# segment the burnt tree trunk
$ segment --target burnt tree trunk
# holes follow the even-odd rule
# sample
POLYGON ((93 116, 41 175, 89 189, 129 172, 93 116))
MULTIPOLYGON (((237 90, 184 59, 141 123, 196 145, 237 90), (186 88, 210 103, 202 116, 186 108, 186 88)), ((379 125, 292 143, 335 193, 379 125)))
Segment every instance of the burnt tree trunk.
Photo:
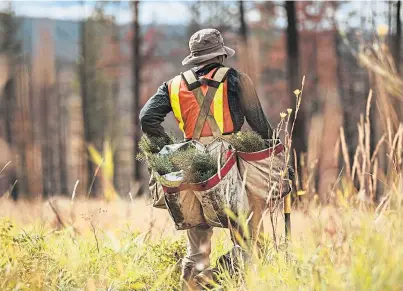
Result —
MULTIPOLYGON (((140 49, 140 45, 141 39, 140 35, 139 18, 139 1, 134 1, 133 6, 133 28, 132 51, 132 82, 133 104, 133 123, 134 145, 134 152, 133 156, 136 157, 139 150, 138 148, 138 144, 140 137, 139 110, 140 112, 140 74, 141 70, 140 49)), ((142 177, 141 168, 140 162, 134 158, 134 172, 133 170, 134 176, 134 181, 140 181, 142 177)))
MULTIPOLYGON (((395 13, 395 17, 393 17, 391 10, 389 13, 389 17, 391 20, 394 19, 394 24, 395 31, 390 36, 391 41, 390 42, 391 50, 393 57, 397 73, 400 74, 401 51, 401 39, 402 35, 401 14, 401 1, 399 0, 394 3, 390 3, 391 6, 396 8, 395 13)), ((395 100, 394 103, 396 113, 399 120, 403 119, 402 118, 403 110, 403 106, 399 100, 395 100)))
POLYGON ((191 20, 188 29, 188 37, 189 37, 197 31, 201 29, 200 20, 200 1, 196 1, 189 5, 190 18, 191 20))
POLYGON ((248 41, 247 32, 247 26, 245 20, 245 13, 244 4, 243 0, 238 2, 239 14, 239 29, 238 33, 239 37, 239 66, 243 72, 244 71, 247 74, 255 81, 251 73, 251 59, 249 53, 248 41))
POLYGON ((240 28, 239 33, 241 37, 241 39, 244 45, 248 44, 247 43, 247 33, 248 33, 244 15, 245 15, 244 8, 244 3, 243 1, 239 1, 239 16, 240 28))
POLYGON ((394 57, 397 71, 400 72, 401 51, 401 41, 402 33, 401 14, 401 1, 399 0, 396 4, 396 28, 394 46, 394 57))
MULTIPOLYGON (((88 38, 88 27, 90 24, 90 20, 83 20, 81 24, 81 58, 82 62, 80 68, 80 81, 82 104, 82 111, 84 130, 84 147, 86 148, 88 143, 92 141, 92 137, 90 123, 91 116, 89 111, 90 101, 88 89, 89 76, 88 75, 90 69, 88 63, 88 50, 87 46, 88 38)), ((96 168, 92 162, 88 158, 86 164, 87 172, 87 176, 90 182, 93 177, 96 168)))
MULTIPOLYGON (((299 37, 297 28, 297 24, 296 5, 295 1, 287 1, 285 5, 288 23, 287 30, 287 61, 288 83, 289 96, 291 100, 290 104, 295 104, 295 96, 293 91, 301 86, 301 80, 299 70, 300 67, 299 62, 299 37)), ((295 125, 293 137, 293 145, 298 155, 306 151, 305 126, 305 118, 304 114, 303 105, 302 105, 298 114, 298 119, 295 125)))

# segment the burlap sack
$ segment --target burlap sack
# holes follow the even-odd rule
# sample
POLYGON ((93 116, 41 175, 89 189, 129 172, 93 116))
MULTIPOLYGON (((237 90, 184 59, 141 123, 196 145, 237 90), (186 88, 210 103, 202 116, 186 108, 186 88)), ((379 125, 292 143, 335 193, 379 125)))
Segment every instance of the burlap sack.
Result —
POLYGON ((245 184, 246 192, 251 196, 256 195, 262 197, 267 201, 270 199, 279 199, 289 193, 291 189, 288 181, 289 177, 287 168, 285 163, 284 150, 284 146, 280 144, 279 145, 257 152, 248 153, 246 152, 237 152, 240 174, 245 184))

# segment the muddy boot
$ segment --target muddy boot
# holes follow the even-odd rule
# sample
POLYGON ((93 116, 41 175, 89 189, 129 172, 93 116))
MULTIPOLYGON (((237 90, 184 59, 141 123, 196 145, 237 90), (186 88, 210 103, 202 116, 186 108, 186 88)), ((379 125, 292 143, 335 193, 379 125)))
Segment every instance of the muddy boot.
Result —
POLYGON ((187 265, 183 266, 181 278, 181 282, 182 286, 181 290, 184 291, 197 291, 202 290, 194 279, 195 275, 195 271, 194 264, 185 264, 187 265))
POLYGON ((208 268, 197 274, 194 278, 194 280, 198 286, 202 286, 201 287, 210 289, 216 287, 217 283, 217 278, 218 272, 219 272, 217 268, 208 268))
POLYGON ((231 276, 237 274, 239 270, 243 268, 246 263, 247 265, 250 257, 248 253, 238 245, 235 245, 228 253, 220 257, 217 261, 217 269, 228 271, 228 272, 231 276))

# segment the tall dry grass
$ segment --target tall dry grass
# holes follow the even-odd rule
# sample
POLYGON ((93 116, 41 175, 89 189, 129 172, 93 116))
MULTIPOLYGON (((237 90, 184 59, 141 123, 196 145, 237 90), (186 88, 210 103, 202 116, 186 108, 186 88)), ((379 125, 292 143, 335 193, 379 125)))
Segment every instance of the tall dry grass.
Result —
MULTIPOLYGON (((153 218, 146 210, 144 202, 137 206, 118 201, 107 203, 100 201, 75 201, 76 216, 72 221, 69 212, 70 200, 59 201, 55 204, 65 224, 65 228, 48 223, 43 215, 41 221, 33 218, 15 223, 22 212, 32 211, 33 203, 16 205, 2 202, 2 206, 13 207, 12 221, 8 218, 0 218, 0 290, 180 290, 179 276, 181 260, 185 251, 184 232, 166 232, 172 225, 164 213, 155 213, 153 218), (133 208, 130 216, 124 209, 133 208), (153 234, 148 233, 151 227, 153 234), (79 215, 81 211, 87 215, 79 215)), ((358 209, 348 204, 341 207, 317 207, 313 202, 304 213, 299 211, 293 213, 293 237, 286 252, 286 245, 280 241, 277 250, 269 232, 264 234, 263 253, 259 256, 254 256, 242 265, 240 272, 232 275, 225 271, 219 275, 219 281, 211 290, 400 290, 403 285, 403 270, 400 266, 403 258, 402 238, 403 208, 390 200, 389 205, 384 204, 375 212, 364 208, 358 209)), ((232 246, 226 231, 215 231, 212 261, 214 266, 216 259, 232 246)), ((55 220, 52 210, 43 204, 50 221, 55 220)), ((284 226, 279 223, 277 231, 281 233, 284 226)), ((268 215, 264 224, 270 224, 268 215)))
MULTIPOLYGON (((344 128, 340 127, 340 136, 333 153, 335 161, 339 161, 339 174, 327 196, 325 201, 337 205, 343 205, 348 204, 373 210, 391 198, 391 192, 394 192, 394 197, 401 200, 401 195, 398 190, 402 176, 402 153, 403 125, 400 120, 403 111, 401 101, 403 89, 403 81, 399 74, 391 54, 386 44, 386 32, 379 30, 377 35, 370 43, 358 38, 358 47, 355 48, 344 33, 340 32, 346 46, 368 72, 372 89, 368 94, 365 112, 360 114, 360 118, 357 124, 357 146, 353 155, 349 155, 349 147, 344 128)), ((317 168, 318 160, 302 155, 299 157, 301 168, 297 169, 298 174, 295 182, 297 198, 299 194, 307 194, 305 199, 294 199, 303 208, 313 200, 319 200, 315 178, 317 174, 317 168)), ((296 157, 293 165, 297 165, 296 157)))

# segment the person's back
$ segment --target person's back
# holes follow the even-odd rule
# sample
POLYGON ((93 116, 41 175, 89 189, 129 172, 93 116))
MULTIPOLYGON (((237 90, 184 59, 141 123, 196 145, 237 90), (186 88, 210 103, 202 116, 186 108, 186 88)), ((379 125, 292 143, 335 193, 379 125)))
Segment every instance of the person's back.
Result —
MULTIPOLYGON (((259 134, 264 140, 272 137, 272 129, 265 116, 253 85, 248 76, 232 68, 228 68, 223 65, 224 59, 233 56, 235 52, 224 45, 220 32, 214 29, 203 29, 192 35, 189 44, 191 54, 183 60, 182 65, 193 65, 193 68, 182 73, 160 86, 155 95, 150 98, 140 113, 140 122, 143 132, 147 135, 169 138, 161 125, 165 117, 169 112, 173 111, 179 127, 183 132, 185 139, 195 139, 207 144, 214 137, 230 134, 240 131, 245 119, 253 130, 259 134)), ((212 227, 199 226, 187 230, 188 242, 187 254, 183 261, 182 277, 185 283, 184 288, 189 285, 195 275, 210 274, 208 271, 211 246, 212 227)), ((251 229, 253 229, 252 236, 257 236, 260 230, 260 222, 266 201, 248 196, 253 214, 251 229)))
MULTIPOLYGON (((207 91, 207 87, 218 86, 216 94, 222 93, 222 98, 214 98, 211 105, 212 113, 220 128, 221 134, 227 134, 240 131, 245 119, 254 131, 258 132, 264 139, 271 138, 272 130, 265 116, 251 80, 247 75, 229 68, 222 77, 221 82, 212 81, 219 68, 225 68, 222 64, 225 57, 230 57, 234 55, 234 51, 224 46, 220 33, 214 29, 204 29, 194 34, 190 40, 191 54, 183 61, 182 65, 195 65, 192 69, 179 75, 160 86, 157 92, 145 105, 140 114, 140 123, 144 133, 151 136, 167 136, 161 124, 168 113, 173 111, 179 126, 184 133, 184 137, 189 139, 193 137, 194 126, 200 110, 199 104, 193 91, 200 87, 204 95, 207 91), (183 77, 189 76, 193 73, 198 82, 190 85, 183 77), (204 54, 202 48, 208 47, 204 50, 211 53, 204 54), (189 123, 185 124, 183 118, 189 123), (221 88, 217 83, 222 83, 221 88)), ((212 128, 205 124, 202 130, 201 136, 213 136, 212 128)))

